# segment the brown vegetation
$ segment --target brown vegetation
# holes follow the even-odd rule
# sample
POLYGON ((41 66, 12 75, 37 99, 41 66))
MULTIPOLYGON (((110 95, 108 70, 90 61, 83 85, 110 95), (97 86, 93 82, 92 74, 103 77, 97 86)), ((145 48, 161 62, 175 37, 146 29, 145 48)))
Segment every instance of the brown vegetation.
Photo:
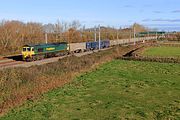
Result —
MULTIPOLYGON (((46 43, 45 42, 45 34, 47 34, 48 38, 48 42, 64 42, 64 41, 72 43, 90 41, 94 40, 94 28, 88 29, 87 29, 78 22, 80 21, 74 21, 70 23, 65 22, 61 22, 58 20, 55 24, 51 24, 51 23, 43 25, 42 23, 30 22, 26 23, 19 21, 1 21, 0 24, 0 55, 4 55, 11 54, 20 53, 21 51, 21 47, 26 44, 46 43)), ((134 24, 131 28, 123 29, 117 29, 109 27, 101 27, 101 39, 108 39, 110 40, 115 39, 128 38, 132 37, 133 32, 133 28, 135 25, 137 33, 138 32, 147 30, 144 27, 138 24, 134 24)), ((98 27, 97 29, 97 37, 98 35, 98 27)))
POLYGON ((163 57, 155 57, 141 56, 138 56, 134 57, 124 57, 120 59, 126 60, 141 61, 155 62, 166 63, 180 63, 180 59, 176 57, 165 57, 167 58, 163 57))

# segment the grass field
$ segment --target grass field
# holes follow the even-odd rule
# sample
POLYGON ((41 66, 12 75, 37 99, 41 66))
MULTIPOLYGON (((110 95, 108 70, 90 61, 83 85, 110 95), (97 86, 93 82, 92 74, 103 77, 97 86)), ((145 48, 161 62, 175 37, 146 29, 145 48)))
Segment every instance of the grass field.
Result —
POLYGON ((148 56, 153 56, 168 57, 180 57, 180 47, 152 47, 147 49, 146 49, 143 54, 143 55, 148 56))
POLYGON ((130 61, 115 60, 105 64, 98 68, 98 69, 80 76, 75 79, 73 83, 66 85, 62 88, 56 89, 45 94, 39 99, 35 101, 29 101, 25 104, 9 112, 9 113, 0 119, 5 120, 26 120, 31 119, 35 120, 54 119, 60 120, 69 119, 77 120, 82 119, 116 119, 150 119, 148 120, 157 119, 163 119, 161 120, 170 119, 180 119, 180 64, 175 64, 157 63, 130 61))

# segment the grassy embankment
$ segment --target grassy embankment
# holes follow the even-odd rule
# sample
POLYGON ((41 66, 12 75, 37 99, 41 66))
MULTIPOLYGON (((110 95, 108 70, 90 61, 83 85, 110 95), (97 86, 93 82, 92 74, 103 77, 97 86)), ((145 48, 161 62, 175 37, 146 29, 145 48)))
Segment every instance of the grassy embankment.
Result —
POLYGON ((46 92, 55 88, 60 87, 67 83, 71 82, 76 76, 83 72, 85 72, 95 68, 102 63, 110 61, 126 53, 127 51, 132 50, 133 46, 129 47, 116 47, 112 49, 105 51, 103 51, 89 55, 84 56, 79 58, 74 56, 68 57, 64 59, 62 59, 57 62, 40 66, 35 66, 28 68, 20 68, 10 69, 0 70, 0 113, 1 115, 11 108, 15 107, 14 106, 22 104, 24 101, 29 100, 34 100, 38 96, 45 92, 46 92))
POLYGON ((153 56, 166 57, 180 57, 180 47, 165 47, 161 46, 163 47, 151 47, 145 50, 143 54, 145 56, 150 56, 155 57, 153 56))
POLYGON ((83 74, 75 79, 71 84, 66 85, 62 88, 58 88, 43 95, 42 98, 34 102, 30 101, 20 107, 13 110, 8 114, 0 119, 6 120, 15 119, 19 120, 22 119, 33 119, 37 120, 42 119, 85 119, 150 119, 148 120, 157 119, 161 120, 170 119, 180 119, 180 76, 179 72, 180 68, 180 64, 155 63, 147 62, 124 61, 120 60, 115 60, 105 64, 100 67, 96 70, 89 73, 83 74))

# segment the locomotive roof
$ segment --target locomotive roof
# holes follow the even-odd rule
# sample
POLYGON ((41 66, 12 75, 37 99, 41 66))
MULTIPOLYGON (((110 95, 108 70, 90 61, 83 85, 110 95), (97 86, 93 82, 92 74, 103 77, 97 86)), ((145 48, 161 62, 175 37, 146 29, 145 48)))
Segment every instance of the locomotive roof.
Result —
POLYGON ((50 46, 54 46, 62 44, 67 44, 67 42, 61 42, 57 43, 52 43, 44 44, 46 43, 42 44, 29 44, 22 46, 25 47, 39 47, 50 46))

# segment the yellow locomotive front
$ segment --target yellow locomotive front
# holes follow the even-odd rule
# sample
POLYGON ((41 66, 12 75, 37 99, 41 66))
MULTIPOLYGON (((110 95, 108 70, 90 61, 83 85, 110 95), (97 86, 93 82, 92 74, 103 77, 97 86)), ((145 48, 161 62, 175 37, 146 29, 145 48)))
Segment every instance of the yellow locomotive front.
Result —
POLYGON ((23 60, 27 60, 28 58, 32 58, 32 57, 35 53, 34 52, 34 48, 29 46, 24 46, 22 49, 22 58, 23 60))

